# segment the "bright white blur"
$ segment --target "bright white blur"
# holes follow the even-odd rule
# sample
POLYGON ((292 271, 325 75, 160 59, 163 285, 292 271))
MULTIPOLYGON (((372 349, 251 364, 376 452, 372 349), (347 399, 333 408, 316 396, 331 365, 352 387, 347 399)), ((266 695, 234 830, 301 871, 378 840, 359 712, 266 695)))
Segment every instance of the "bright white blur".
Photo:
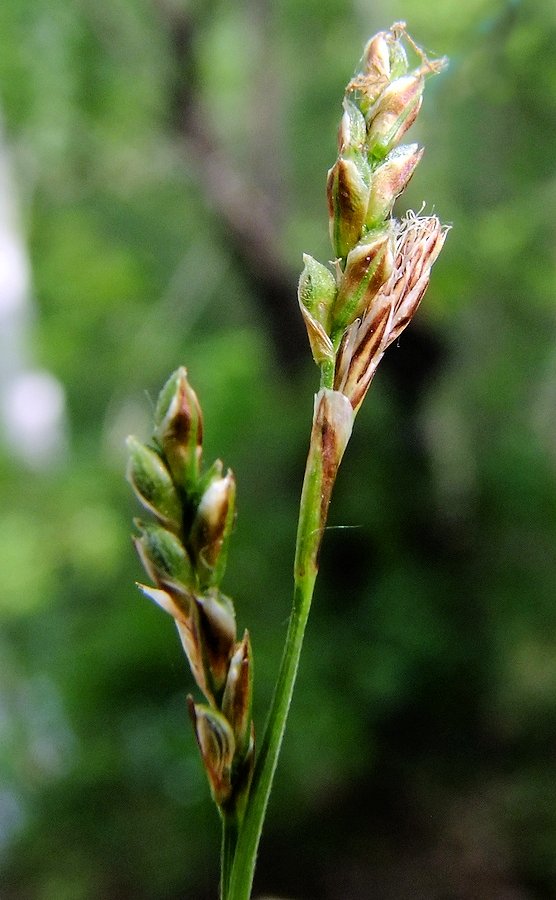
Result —
POLYGON ((31 356, 29 336, 32 320, 30 263, 19 222, 14 178, 11 169, 8 148, 0 123, 0 427, 1 437, 8 451, 20 461, 33 468, 46 468, 60 461, 64 456, 66 445, 65 395, 63 387, 57 379, 47 372, 35 370, 31 356))

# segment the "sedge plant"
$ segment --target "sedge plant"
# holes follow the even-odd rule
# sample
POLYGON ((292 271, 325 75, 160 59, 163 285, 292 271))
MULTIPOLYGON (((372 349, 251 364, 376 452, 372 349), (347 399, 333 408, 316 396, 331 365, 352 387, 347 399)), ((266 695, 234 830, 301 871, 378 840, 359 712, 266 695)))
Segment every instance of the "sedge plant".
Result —
POLYGON ((218 460, 204 467, 202 409, 183 367, 177 370, 162 389, 155 409, 153 437, 148 444, 129 437, 129 481, 150 519, 136 521, 135 547, 151 583, 138 585, 143 593, 173 617, 201 699, 188 698, 190 716, 212 796, 222 819, 220 900, 249 900, 259 842, 293 692, 318 569, 318 557, 334 482, 357 415, 384 353, 411 321, 427 288, 432 267, 443 246, 447 231, 436 216, 408 212, 400 219, 393 217, 393 204, 409 182, 424 152, 416 143, 399 145, 420 111, 426 79, 443 68, 445 60, 430 60, 410 38, 403 23, 395 23, 390 30, 373 36, 364 49, 360 70, 346 87, 338 138, 338 156, 327 177, 329 227, 334 259, 326 266, 306 254, 297 295, 314 360, 320 370, 320 388, 316 396, 300 509, 295 555, 293 603, 281 665, 266 726, 256 751, 252 717, 253 659, 248 630, 238 637, 233 601, 221 589, 235 516, 236 485, 233 473, 218 460))

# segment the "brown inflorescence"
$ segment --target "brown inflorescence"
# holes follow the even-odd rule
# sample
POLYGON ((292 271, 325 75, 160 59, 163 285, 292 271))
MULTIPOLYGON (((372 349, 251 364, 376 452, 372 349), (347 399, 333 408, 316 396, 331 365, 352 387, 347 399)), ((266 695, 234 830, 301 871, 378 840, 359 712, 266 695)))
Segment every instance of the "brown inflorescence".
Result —
POLYGON ((358 410, 366 394, 378 365, 387 347, 396 340, 411 320, 417 310, 429 283, 431 269, 441 250, 449 228, 441 224, 436 216, 419 216, 410 211, 399 224, 396 233, 396 247, 394 268, 390 276, 362 317, 353 322, 345 333, 337 356, 334 387, 348 397, 354 410, 358 410))

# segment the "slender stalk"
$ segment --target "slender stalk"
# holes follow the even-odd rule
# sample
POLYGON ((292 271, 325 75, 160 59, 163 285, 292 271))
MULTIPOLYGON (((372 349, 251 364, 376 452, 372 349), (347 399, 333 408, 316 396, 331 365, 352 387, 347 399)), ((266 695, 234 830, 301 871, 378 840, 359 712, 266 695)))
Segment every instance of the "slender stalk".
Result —
POLYGON ((224 813, 222 819, 221 871, 220 900, 227 900, 229 892, 229 885, 231 872, 234 858, 238 835, 238 822, 236 814, 230 814, 224 813))
POLYGON ((241 827, 226 900, 249 900, 255 868, 257 852, 268 802, 295 684, 306 626, 310 610, 318 568, 318 553, 327 515, 329 502, 337 467, 325 474, 322 454, 315 438, 316 432, 313 428, 301 500, 294 571, 294 592, 293 603, 280 671, 254 773, 249 798, 241 827))
POLYGON ((325 388, 332 389, 334 381, 335 370, 335 366, 334 361, 324 363, 321 367, 321 376, 320 387, 325 388))

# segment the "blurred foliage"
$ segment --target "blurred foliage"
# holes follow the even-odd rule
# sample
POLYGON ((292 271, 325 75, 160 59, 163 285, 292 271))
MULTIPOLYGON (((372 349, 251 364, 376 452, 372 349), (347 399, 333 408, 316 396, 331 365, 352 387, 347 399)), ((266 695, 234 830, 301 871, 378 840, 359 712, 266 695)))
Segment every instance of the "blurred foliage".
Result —
POLYGON ((556 8, 547 0, 346 3, 249 0, 118 0, 114 3, 8 0, 0 5, 0 100, 32 267, 35 316, 29 327, 35 363, 58 377, 66 392, 70 436, 67 456, 48 469, 29 470, 5 447, 0 460, 0 548, 4 581, 0 604, 0 861, 3 900, 165 899, 215 897, 219 830, 185 712, 184 694, 193 687, 171 622, 136 593, 132 581, 141 574, 127 538, 136 508, 123 478, 125 434, 148 436, 153 397, 173 367, 186 363, 205 410, 207 459, 220 454, 238 476, 239 520, 225 585, 254 640, 258 728, 262 727, 286 628, 296 512, 316 377, 309 355, 287 367, 264 299, 217 195, 207 196, 206 153, 195 151, 197 119, 190 115, 193 96, 230 171, 265 194, 276 238, 269 248, 290 292, 278 302, 293 306, 302 250, 325 260, 329 254, 324 194, 325 172, 333 159, 340 98, 366 37, 402 17, 419 43, 452 59, 449 70, 428 87, 415 137, 428 147, 408 194, 416 209, 425 197, 453 228, 418 321, 390 353, 362 410, 337 487, 307 645, 261 854, 258 888, 302 900, 375 897, 379 900, 532 900, 556 895, 556 367, 555 264, 556 8))

